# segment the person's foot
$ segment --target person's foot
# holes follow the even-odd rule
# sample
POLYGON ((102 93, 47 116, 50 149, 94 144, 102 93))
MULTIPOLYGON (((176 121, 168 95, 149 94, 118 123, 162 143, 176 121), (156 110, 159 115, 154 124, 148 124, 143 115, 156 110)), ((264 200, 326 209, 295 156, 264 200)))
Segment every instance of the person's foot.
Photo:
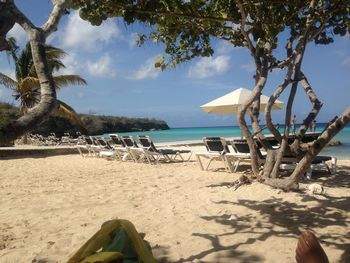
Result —
POLYGON ((311 231, 304 231, 300 236, 298 240, 298 242, 296 250, 296 259, 297 263, 329 263, 328 257, 327 256, 316 237, 311 231))

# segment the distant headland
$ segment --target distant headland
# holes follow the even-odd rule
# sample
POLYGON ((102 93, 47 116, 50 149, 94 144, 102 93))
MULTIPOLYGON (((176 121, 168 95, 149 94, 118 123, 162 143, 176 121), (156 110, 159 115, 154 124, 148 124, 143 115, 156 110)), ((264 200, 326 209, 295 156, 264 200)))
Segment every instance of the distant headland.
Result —
MULTIPOLYGON (((41 124, 33 133, 40 134, 46 136, 53 132, 58 136, 61 136, 68 131, 71 135, 75 135, 77 131, 87 135, 98 135, 106 133, 127 132, 138 131, 161 130, 169 129, 168 125, 165 121, 152 118, 133 118, 114 116, 108 116, 89 114, 80 114, 84 127, 81 126, 68 119, 57 116, 52 116, 41 124)), ((21 114, 18 108, 10 104, 0 102, 0 127, 5 125, 12 120, 16 119, 21 114)))

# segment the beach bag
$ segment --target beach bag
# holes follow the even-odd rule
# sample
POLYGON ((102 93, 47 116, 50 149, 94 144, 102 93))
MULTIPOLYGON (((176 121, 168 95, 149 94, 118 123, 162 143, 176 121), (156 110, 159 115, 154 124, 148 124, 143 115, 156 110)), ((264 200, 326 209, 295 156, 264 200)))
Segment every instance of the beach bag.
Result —
POLYGON ((133 224, 129 221, 120 219, 116 219, 103 223, 100 230, 81 247, 67 263, 155 263, 156 261, 152 255, 151 248, 148 242, 144 240, 144 235, 139 234, 136 230, 133 224))

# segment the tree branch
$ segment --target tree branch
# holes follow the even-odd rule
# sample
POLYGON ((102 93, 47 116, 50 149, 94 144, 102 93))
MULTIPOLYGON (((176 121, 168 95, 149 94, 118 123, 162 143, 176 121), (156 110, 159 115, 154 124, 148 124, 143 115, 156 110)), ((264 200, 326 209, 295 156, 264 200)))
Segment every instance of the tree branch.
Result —
POLYGON ((310 85, 306 77, 303 73, 304 72, 300 72, 301 77, 300 81, 303 87, 306 94, 307 94, 310 101, 313 105, 312 109, 308 115, 303 121, 302 125, 301 125, 293 143, 291 147, 294 151, 298 148, 299 148, 301 141, 302 138, 305 134, 312 121, 313 121, 318 114, 321 109, 323 104, 319 101, 316 95, 310 85))
POLYGON ((256 62, 257 65, 261 65, 260 61, 257 59, 256 54, 256 50, 249 36, 245 30, 246 20, 247 19, 243 5, 241 1, 240 0, 236 0, 236 4, 240 11, 241 17, 241 22, 240 29, 242 34, 247 42, 247 46, 251 53, 251 54, 256 62))
POLYGON ((57 26, 61 18, 66 12, 67 8, 68 8, 72 1, 73 0, 52 0, 53 6, 53 8, 48 19, 45 24, 41 27, 43 29, 45 37, 46 38, 52 33, 56 31, 57 30, 57 26))
POLYGON ((342 129, 350 122, 350 107, 348 107, 337 120, 330 125, 317 139, 309 149, 305 156, 300 161, 290 177, 288 179, 286 183, 287 188, 293 185, 301 180, 301 178, 310 166, 313 160, 320 152, 329 141, 342 129))

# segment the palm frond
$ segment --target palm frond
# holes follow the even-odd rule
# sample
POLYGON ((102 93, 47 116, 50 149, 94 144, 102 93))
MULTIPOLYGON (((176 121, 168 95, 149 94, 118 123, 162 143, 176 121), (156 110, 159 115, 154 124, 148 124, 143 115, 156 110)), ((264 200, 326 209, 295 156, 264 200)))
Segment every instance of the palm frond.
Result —
POLYGON ((79 115, 79 114, 76 113, 72 107, 63 102, 59 100, 57 100, 58 106, 57 110, 53 113, 53 115, 68 119, 75 122, 81 126, 82 127, 86 126, 85 125, 79 115))
POLYGON ((19 49, 19 45, 18 47, 16 38, 12 37, 10 37, 6 39, 10 47, 10 50, 6 51, 6 54, 8 58, 8 59, 10 63, 10 58, 12 58, 15 64, 17 62, 18 58, 17 53, 19 49))
POLYGON ((59 48, 48 45, 44 47, 46 48, 45 49, 46 55, 48 58, 49 59, 58 59, 58 60, 63 58, 68 54, 65 51, 59 48))
POLYGON ((87 85, 87 84, 86 80, 82 78, 78 75, 61 75, 59 76, 55 76, 53 77, 55 85, 55 86, 57 90, 65 86, 72 85, 87 85))
POLYGON ((14 90, 16 90, 18 84, 17 81, 14 80, 10 77, 2 73, 0 73, 0 85, 3 85, 8 88, 14 90))
MULTIPOLYGON (((61 60, 63 57, 67 55, 63 50, 52 46, 45 46, 45 51, 48 64, 50 67, 52 72, 57 71, 60 69, 65 68, 65 66, 61 60)), ((37 76, 36 74, 36 70, 33 63, 32 63, 28 74, 31 76, 37 76)))
POLYGON ((38 78, 28 76, 28 77, 25 78, 21 80, 17 88, 21 90, 23 92, 28 92, 33 89, 39 89, 40 87, 40 83, 38 78))
POLYGON ((51 71, 54 72, 64 68, 66 68, 66 67, 61 60, 57 59, 51 59, 49 62, 50 68, 51 66, 51 71))
POLYGON ((35 106, 40 100, 40 95, 41 95, 40 91, 40 87, 37 86, 37 83, 35 83, 35 79, 31 79, 28 77, 18 85, 16 90, 15 90, 13 95, 15 99, 20 101, 20 108, 23 113, 27 111, 29 109, 35 106))
POLYGON ((22 51, 20 54, 16 63, 16 78, 18 81, 30 75, 29 72, 30 72, 33 65, 33 63, 31 49, 29 42, 28 42, 26 46, 22 51))

